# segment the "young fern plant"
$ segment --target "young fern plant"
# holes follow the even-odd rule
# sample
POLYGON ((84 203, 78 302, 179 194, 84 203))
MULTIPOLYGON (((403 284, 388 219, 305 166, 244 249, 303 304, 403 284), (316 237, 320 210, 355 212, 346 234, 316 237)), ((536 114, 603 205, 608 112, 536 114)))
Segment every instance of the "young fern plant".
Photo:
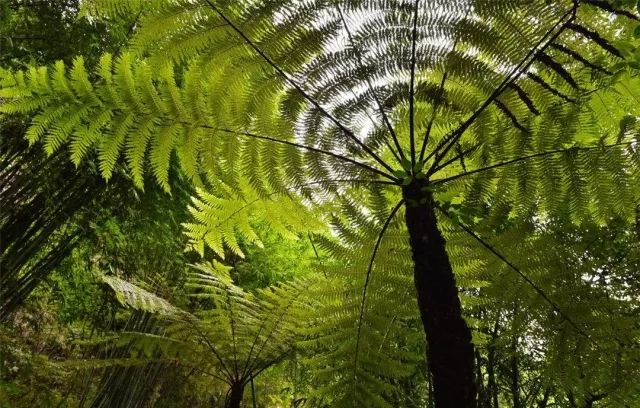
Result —
MULTIPOLYGON (((546 217, 568 211, 576 223, 589 219, 606 221, 613 211, 631 215, 637 198, 637 105, 634 101, 640 85, 634 73, 633 34, 639 17, 619 4, 592 0, 502 2, 479 0, 310 1, 305 3, 207 0, 160 0, 156 1, 96 0, 87 3, 89 12, 99 16, 117 13, 140 15, 140 25, 130 44, 130 51, 115 58, 105 54, 94 76, 88 74, 79 58, 68 72, 63 65, 2 76, 3 113, 38 112, 28 137, 34 142, 43 138, 49 152, 69 142, 74 160, 80 161, 91 147, 98 147, 101 172, 108 178, 119 155, 124 153, 136 184, 141 187, 146 160, 159 182, 168 189, 167 167, 172 150, 177 152, 185 172, 196 184, 213 186, 215 197, 243 199, 248 188, 255 197, 293 199, 299 208, 312 208, 323 218, 338 210, 329 204, 332 197, 351 197, 366 209, 364 217, 380 217, 364 279, 356 336, 360 336, 371 276, 378 258, 395 256, 378 251, 386 231, 396 217, 403 219, 413 258, 413 279, 428 346, 429 367, 433 376, 436 407, 473 407, 475 403, 474 354, 471 333, 463 318, 452 262, 439 224, 449 216, 464 233, 483 243, 464 215, 484 208, 495 221, 516 217, 546 217)), ((193 239, 207 241, 207 227, 216 238, 208 243, 219 252, 221 239, 214 207, 200 207, 198 221, 205 229, 189 226, 193 239)), ((232 247, 232 230, 222 233, 222 243, 232 247)), ((231 218, 238 220, 252 211, 249 204, 231 218)))

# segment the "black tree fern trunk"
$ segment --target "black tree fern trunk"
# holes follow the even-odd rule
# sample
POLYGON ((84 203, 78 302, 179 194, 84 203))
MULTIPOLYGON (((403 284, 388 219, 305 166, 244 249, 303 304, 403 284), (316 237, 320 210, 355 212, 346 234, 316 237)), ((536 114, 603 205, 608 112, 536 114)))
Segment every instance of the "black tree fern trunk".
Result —
POLYGON ((414 263, 414 281, 417 292, 418 303, 428 345, 428 357, 434 384, 435 404, 437 408, 476 408, 476 389, 474 375, 474 353, 470 331, 462 317, 460 300, 450 261, 445 248, 445 241, 438 229, 432 194, 427 190, 427 180, 417 180, 402 190, 406 205, 406 223, 410 237, 410 241, 414 263))
POLYGON ((244 383, 233 384, 230 390, 225 401, 225 408, 240 408, 243 397, 244 389, 244 383))

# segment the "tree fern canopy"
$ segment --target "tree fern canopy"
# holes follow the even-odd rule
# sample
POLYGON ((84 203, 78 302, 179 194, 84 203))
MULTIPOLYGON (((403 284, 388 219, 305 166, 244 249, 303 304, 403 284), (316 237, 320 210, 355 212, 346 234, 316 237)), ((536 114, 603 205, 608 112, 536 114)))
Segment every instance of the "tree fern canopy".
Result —
POLYGON ((188 247, 205 259, 184 281, 191 300, 181 308, 113 275, 103 278, 122 305, 165 318, 156 332, 132 332, 130 347, 157 344, 146 356, 169 359, 229 385, 225 406, 239 406, 244 390, 263 371, 290 357, 309 369, 318 406, 499 406, 559 406, 561 398, 576 408, 602 401, 615 407, 634 404, 638 389, 626 379, 638 374, 637 285, 635 249, 620 254, 614 246, 597 249, 590 243, 613 232, 624 236, 617 245, 637 245, 631 226, 638 223, 640 100, 639 16, 636 1, 564 0, 375 0, 228 1, 224 0, 85 0, 81 12, 90 21, 132 20, 128 44, 90 64, 80 55, 73 62, 0 71, 0 112, 3 116, 32 115, 26 138, 31 145, 41 143, 49 156, 67 148, 76 167, 96 157, 101 176, 108 181, 123 163, 136 188, 142 191, 149 176, 169 195, 175 182, 174 162, 196 190, 184 228, 188 247), (251 245, 263 246, 269 231, 286 240, 309 240, 316 258, 314 274, 250 293, 235 284, 229 273, 251 245), (417 403, 397 396, 399 384, 419 381, 433 400, 417 403), (210 355, 205 366, 199 355, 210 355))
POLYGON ((304 292, 313 282, 292 282, 279 287, 262 290, 255 295, 247 293, 233 284, 229 278, 224 279, 225 269, 222 265, 196 265, 196 271, 190 274, 186 283, 191 296, 208 305, 203 307, 195 316, 185 312, 141 288, 113 277, 103 277, 123 306, 156 314, 167 321, 163 336, 151 335, 147 333, 131 333, 124 337, 120 336, 118 342, 124 341, 149 357, 156 356, 163 359, 174 359, 186 367, 196 367, 199 372, 228 384, 232 391, 238 386, 241 390, 260 373, 294 352, 294 338, 299 332, 299 326, 302 322, 301 315, 308 306, 304 301, 304 292), (208 360, 202 360, 203 355, 209 356, 208 360))
MULTIPOLYGON (((71 67, 35 68, 21 74, 5 75, 3 96, 14 100, 2 106, 5 113, 38 111, 28 140, 44 139, 49 153, 69 141, 74 162, 79 163, 92 145, 98 147, 101 173, 108 179, 120 154, 124 154, 136 185, 141 186, 146 159, 158 182, 168 191, 168 161, 175 149, 187 174, 200 185, 204 176, 215 187, 242 190, 248 185, 259 194, 305 188, 305 183, 337 179, 374 179, 398 181, 406 174, 424 174, 443 187, 473 189, 476 205, 495 195, 511 197, 521 215, 534 208, 551 213, 568 204, 577 218, 603 211, 620 212, 632 188, 624 188, 614 207, 578 199, 594 189, 607 189, 607 183, 577 176, 592 162, 613 170, 631 159, 634 120, 621 125, 622 118, 634 116, 636 77, 625 72, 624 45, 636 23, 625 14, 607 12, 597 3, 549 2, 417 2, 370 2, 287 4, 225 4, 161 1, 143 5, 136 2, 98 1, 85 4, 88 13, 103 15, 142 13, 140 28, 131 41, 130 51, 116 57, 105 54, 91 76, 80 56, 71 67), (496 179, 514 179, 502 184, 497 191, 496 179), (576 177, 558 181, 570 170, 576 177), (548 171, 550 177, 531 177, 548 171)), ((618 187, 632 184, 628 174, 618 173, 607 178, 618 187)))

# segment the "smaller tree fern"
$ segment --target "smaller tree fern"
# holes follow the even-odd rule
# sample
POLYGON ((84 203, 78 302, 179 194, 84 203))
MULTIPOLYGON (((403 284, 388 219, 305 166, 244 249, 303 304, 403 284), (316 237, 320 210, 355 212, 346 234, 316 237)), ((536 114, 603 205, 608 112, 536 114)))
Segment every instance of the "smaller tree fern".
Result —
POLYGON ((190 273, 187 282, 191 295, 200 307, 192 315, 139 287, 115 277, 104 277, 104 281, 114 292, 118 300, 127 307, 155 314, 165 321, 164 333, 159 335, 140 333, 126 333, 120 336, 118 342, 125 342, 141 351, 144 355, 190 368, 203 375, 224 383, 229 387, 225 403, 229 407, 239 407, 245 386, 266 369, 290 356, 300 335, 300 329, 309 314, 309 305, 304 301, 306 292, 313 281, 297 281, 258 291, 253 296, 234 285, 228 275, 228 268, 215 262, 211 264, 196 265, 196 271, 190 273))

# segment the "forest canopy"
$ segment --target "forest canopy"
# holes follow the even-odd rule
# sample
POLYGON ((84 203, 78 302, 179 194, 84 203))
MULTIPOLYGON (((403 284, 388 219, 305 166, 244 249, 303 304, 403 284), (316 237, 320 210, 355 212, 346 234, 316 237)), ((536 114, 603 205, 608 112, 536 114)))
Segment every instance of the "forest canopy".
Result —
POLYGON ((241 0, 0 0, 0 407, 264 407, 579 408, 640 406, 640 30, 640 3, 635 0, 241 0))

